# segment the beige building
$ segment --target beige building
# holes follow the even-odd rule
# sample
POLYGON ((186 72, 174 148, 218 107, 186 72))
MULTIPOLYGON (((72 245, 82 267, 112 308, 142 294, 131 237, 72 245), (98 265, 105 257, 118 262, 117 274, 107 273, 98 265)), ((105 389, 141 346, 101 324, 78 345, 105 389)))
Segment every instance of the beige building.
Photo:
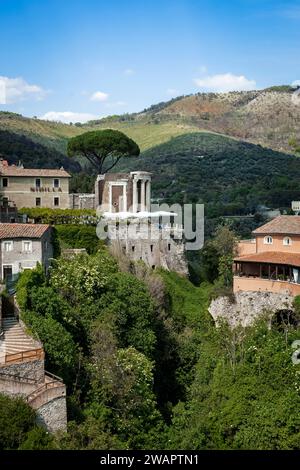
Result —
POLYGON ((28 208, 36 207, 59 208, 65 209, 69 207, 69 180, 70 176, 63 168, 59 169, 29 169, 25 168, 21 165, 9 165, 6 160, 0 160, 0 193, 2 197, 2 205, 4 206, 10 202, 14 203, 17 208, 30 207, 28 208))
POLYGON ((253 232, 254 238, 250 240, 242 240, 238 245, 238 255, 234 260, 234 276, 233 289, 235 293, 242 291, 251 291, 281 293, 287 293, 293 296, 300 295, 300 216, 291 216, 283 215, 278 217, 258 228, 253 232))

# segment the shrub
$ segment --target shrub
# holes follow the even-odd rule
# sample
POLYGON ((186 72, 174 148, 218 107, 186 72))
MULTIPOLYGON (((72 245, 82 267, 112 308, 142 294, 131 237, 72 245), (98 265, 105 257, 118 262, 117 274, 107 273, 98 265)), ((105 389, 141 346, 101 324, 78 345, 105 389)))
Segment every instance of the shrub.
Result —
POLYGON ((11 398, 4 395, 0 394, 0 450, 11 449, 18 449, 26 437, 27 433, 35 426, 35 412, 20 398, 11 398))

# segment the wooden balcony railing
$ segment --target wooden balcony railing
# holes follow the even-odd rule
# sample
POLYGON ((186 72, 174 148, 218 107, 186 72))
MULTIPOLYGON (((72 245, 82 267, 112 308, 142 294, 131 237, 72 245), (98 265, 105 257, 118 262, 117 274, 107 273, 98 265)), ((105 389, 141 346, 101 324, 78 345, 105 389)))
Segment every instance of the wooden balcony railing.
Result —
POLYGON ((17 353, 5 354, 0 361, 0 367, 3 366, 17 362, 26 362, 27 360, 31 360, 36 359, 43 360, 44 358, 44 350, 42 349, 34 349, 32 350, 24 351, 17 353))

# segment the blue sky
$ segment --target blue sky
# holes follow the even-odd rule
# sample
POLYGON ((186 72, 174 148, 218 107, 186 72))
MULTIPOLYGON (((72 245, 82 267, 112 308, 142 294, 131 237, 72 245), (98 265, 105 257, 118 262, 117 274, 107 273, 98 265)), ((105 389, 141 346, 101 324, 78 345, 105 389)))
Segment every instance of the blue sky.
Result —
POLYGON ((288 84, 300 79, 299 53, 300 35, 300 1, 252 0, 233 0, 227 1, 209 0, 59 0, 0 0, 0 109, 18 112, 26 115, 73 121, 127 112, 139 111, 152 104, 169 99, 173 96, 204 91, 226 91, 232 89, 246 89, 261 88, 276 84, 288 84))

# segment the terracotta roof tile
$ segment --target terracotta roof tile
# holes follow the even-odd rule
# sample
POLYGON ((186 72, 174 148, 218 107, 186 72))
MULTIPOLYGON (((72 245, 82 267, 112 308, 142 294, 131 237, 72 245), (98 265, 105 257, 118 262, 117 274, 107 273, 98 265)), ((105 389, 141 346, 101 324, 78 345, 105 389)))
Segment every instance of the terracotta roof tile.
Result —
POLYGON ((5 166, 0 164, 0 176, 22 176, 45 177, 71 177, 70 174, 63 169, 34 169, 24 168, 16 166, 10 165, 12 166, 5 166))
POLYGON ((237 262, 257 262, 275 264, 281 264, 293 266, 300 266, 300 253, 295 253, 277 252, 267 251, 265 252, 251 254, 235 258, 234 261, 237 262))
POLYGON ((300 216, 281 215, 253 231, 254 234, 279 234, 300 235, 300 216))
POLYGON ((11 223, 0 223, 0 239, 26 238, 41 238, 42 236, 47 230, 50 226, 46 224, 33 224, 11 223))

